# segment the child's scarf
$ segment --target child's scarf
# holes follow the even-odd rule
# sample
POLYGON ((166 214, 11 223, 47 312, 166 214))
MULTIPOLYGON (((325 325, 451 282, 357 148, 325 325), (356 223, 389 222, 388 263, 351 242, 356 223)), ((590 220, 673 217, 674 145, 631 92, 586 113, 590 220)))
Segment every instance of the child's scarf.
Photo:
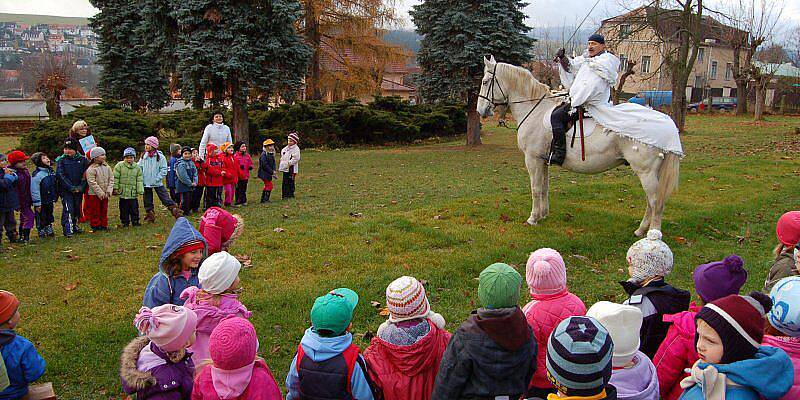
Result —
POLYGON ((707 364, 705 368, 701 369, 698 365, 702 362, 698 360, 691 368, 686 370, 691 374, 682 380, 680 384, 681 388, 686 390, 697 384, 701 385, 704 400, 726 400, 726 390, 728 386, 740 386, 728 379, 724 373, 720 373, 713 364, 707 364))

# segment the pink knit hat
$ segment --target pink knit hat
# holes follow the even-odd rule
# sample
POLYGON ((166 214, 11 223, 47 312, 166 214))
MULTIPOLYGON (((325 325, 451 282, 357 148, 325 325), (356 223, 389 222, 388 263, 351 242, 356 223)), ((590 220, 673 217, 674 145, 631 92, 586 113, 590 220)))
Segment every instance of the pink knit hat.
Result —
POLYGON ((791 247, 796 246, 800 240, 800 211, 789 211, 781 216, 776 226, 776 233, 779 240, 783 245, 791 247))
POLYGON ((176 351, 185 348, 190 338, 196 329, 197 323, 197 317, 194 311, 184 307, 170 304, 166 304, 152 309, 145 307, 140 308, 139 313, 135 316, 134 324, 141 333, 145 335, 163 351, 168 352, 176 351))
POLYGON ((430 312, 430 307, 424 286, 418 280, 413 277, 407 276, 403 276, 390 283, 386 290, 386 301, 388 310, 390 314, 389 322, 399 322, 428 316, 430 312))
POLYGON ((234 317, 223 320, 215 327, 210 335, 209 344, 210 355, 215 367, 224 370, 235 370, 246 366, 253 363, 256 357, 258 345, 257 335, 253 326, 247 319, 239 317, 234 317))
POLYGON ((150 136, 145 139, 144 143, 153 147, 154 148, 158 148, 159 144, 159 139, 154 136, 150 136))
POLYGON ((556 250, 549 248, 541 248, 532 253, 529 257, 526 267, 526 280, 530 289, 531 294, 544 295, 556 294, 566 290, 566 286, 567 282, 565 264, 563 258, 556 250))

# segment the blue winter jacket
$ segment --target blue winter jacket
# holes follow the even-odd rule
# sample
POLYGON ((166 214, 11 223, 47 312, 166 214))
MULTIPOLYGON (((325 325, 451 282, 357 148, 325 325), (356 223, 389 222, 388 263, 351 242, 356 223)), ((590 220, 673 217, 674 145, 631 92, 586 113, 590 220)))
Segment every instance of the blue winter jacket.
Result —
MULTIPOLYGON (((698 367, 704 369, 711 365, 716 368, 718 372, 726 374, 727 378, 738 385, 728 385, 725 392, 726 400, 759 400, 761 396, 768 400, 776 400, 782 397, 791 389, 794 379, 794 372, 791 360, 787 354, 781 349, 768 346, 761 346, 754 358, 727 364, 715 364, 699 363, 698 367)), ((701 383, 695 385, 685 390, 679 400, 704 400, 704 395, 701 383)))
POLYGON ((159 187, 163 186, 163 179, 167 176, 168 172, 167 159, 161 151, 157 151, 156 157, 150 157, 146 151, 140 160, 139 159, 138 165, 142 167, 144 188, 148 188, 159 187))
POLYGON ((177 178, 176 173, 175 166, 180 158, 173 156, 171 156, 168 162, 168 171, 166 177, 166 182, 167 188, 176 189, 177 178))
POLYGON ((56 202, 58 198, 57 176, 56 175, 52 168, 37 167, 31 178, 31 195, 33 206, 40 206, 43 204, 51 204, 56 202))
POLYGON ((190 278, 188 280, 182 275, 170 277, 163 268, 166 261, 175 251, 188 242, 199 240, 204 244, 203 255, 205 257, 207 245, 205 240, 186 218, 182 217, 177 219, 166 241, 159 260, 158 266, 159 270, 151 279, 147 285, 144 296, 143 305, 150 308, 166 304, 183 305, 184 300, 180 299, 180 294, 188 287, 193 286, 200 287, 198 276, 198 269, 192 269, 190 278))
POLYGON ((30 341, 16 334, 13 330, 0 330, 0 352, 6 367, 8 377, 10 382, 10 386, 0 392, 0 400, 15 400, 24 397, 28 391, 28 385, 41 377, 45 373, 46 362, 39 354, 36 349, 30 341))
POLYGON ((71 193, 76 192, 81 193, 85 190, 87 182, 85 176, 85 172, 89 164, 87 158, 77 153, 73 156, 62 155, 57 158, 57 173, 59 180, 59 187, 60 193, 71 193))
POLYGON ((193 185, 191 184, 197 185, 198 177, 197 169, 194 163, 191 159, 189 160, 179 159, 175 164, 174 168, 176 175, 176 184, 175 188, 177 193, 183 193, 193 191, 193 185))
MULTIPOLYGON (((305 333, 301 341, 301 345, 306 355, 316 362, 324 361, 332 358, 342 353, 349 347, 352 342, 352 334, 349 332, 343 335, 335 337, 321 337, 310 328, 308 328, 305 333)), ((351 379, 351 392, 354 400, 373 400, 373 395, 363 371, 358 363, 356 362, 351 379)), ((286 400, 295 400, 300 399, 299 384, 299 376, 297 370, 297 355, 295 355, 290 366, 290 369, 286 379, 286 385, 287 391, 286 400)))
MULTIPOLYGON (((20 206, 18 197, 15 186, 15 183, 18 179, 16 173, 6 174, 0 177, 0 212, 5 212, 18 210, 20 206)), ((1 169, 0 173, 2 173, 1 169)))

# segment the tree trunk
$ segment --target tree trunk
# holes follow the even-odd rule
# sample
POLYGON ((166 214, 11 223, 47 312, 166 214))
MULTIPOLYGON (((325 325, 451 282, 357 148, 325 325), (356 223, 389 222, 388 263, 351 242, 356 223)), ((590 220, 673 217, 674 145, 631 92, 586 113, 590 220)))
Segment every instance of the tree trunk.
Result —
POLYGON ((748 83, 745 79, 741 79, 736 81, 737 91, 737 106, 736 115, 745 115, 748 111, 748 83))
POLYGON ((232 121, 233 137, 234 141, 240 140, 245 142, 249 146, 249 119, 247 107, 247 92, 239 88, 238 85, 232 85, 232 97, 231 101, 233 114, 232 121))
POLYGON ((56 92, 46 98, 46 109, 48 116, 51 120, 62 118, 62 114, 60 106, 60 93, 56 92))
POLYGON ((477 111, 477 103, 478 97, 476 93, 470 93, 468 98, 467 107, 467 146, 478 146, 482 144, 480 132, 480 116, 477 111))
MULTIPOLYGON (((737 88, 737 106, 736 115, 743 115, 747 113, 748 91, 747 93, 748 75, 747 70, 742 68, 741 63, 741 51, 743 43, 738 42, 742 38, 736 38, 737 41, 733 48, 733 75, 737 88)), ((747 63, 746 69, 749 65, 749 59, 747 63)))
POLYGON ((764 84, 763 86, 758 78, 756 81, 755 93, 754 116, 754 120, 757 121, 763 120, 763 114, 765 106, 766 89, 764 84))
POLYGON ((204 107, 204 93, 201 91, 197 91, 192 98, 192 108, 195 110, 202 110, 204 107))
POLYGON ((305 0, 305 38, 306 42, 313 50, 309 65, 309 70, 305 80, 306 88, 306 100, 321 100, 322 98, 320 87, 321 72, 320 68, 321 52, 321 35, 319 23, 319 16, 317 12, 314 0, 305 0))

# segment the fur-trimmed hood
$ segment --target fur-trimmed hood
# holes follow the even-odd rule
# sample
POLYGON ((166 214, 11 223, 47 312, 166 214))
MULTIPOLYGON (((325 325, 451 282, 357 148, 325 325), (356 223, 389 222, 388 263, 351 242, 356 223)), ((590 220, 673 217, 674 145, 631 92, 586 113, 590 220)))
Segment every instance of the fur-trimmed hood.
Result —
POLYGON ((123 350, 120 360, 120 376, 124 384, 136 391, 141 390, 156 384, 156 378, 148 371, 138 371, 137 364, 139 355, 144 348, 150 344, 150 340, 145 336, 140 336, 131 341, 123 350))
POLYGON ((244 226, 244 221, 242 217, 237 214, 232 214, 233 218, 235 218, 236 222, 235 227, 230 237, 226 241, 222 243, 222 250, 227 251, 235 240, 239 238, 243 232, 244 226))
POLYGON ((227 251, 236 239, 242 235, 244 228, 244 221, 242 217, 231 213, 219 207, 210 207, 204 214, 201 219, 199 226, 199 230, 208 243, 208 255, 221 251, 227 251))

